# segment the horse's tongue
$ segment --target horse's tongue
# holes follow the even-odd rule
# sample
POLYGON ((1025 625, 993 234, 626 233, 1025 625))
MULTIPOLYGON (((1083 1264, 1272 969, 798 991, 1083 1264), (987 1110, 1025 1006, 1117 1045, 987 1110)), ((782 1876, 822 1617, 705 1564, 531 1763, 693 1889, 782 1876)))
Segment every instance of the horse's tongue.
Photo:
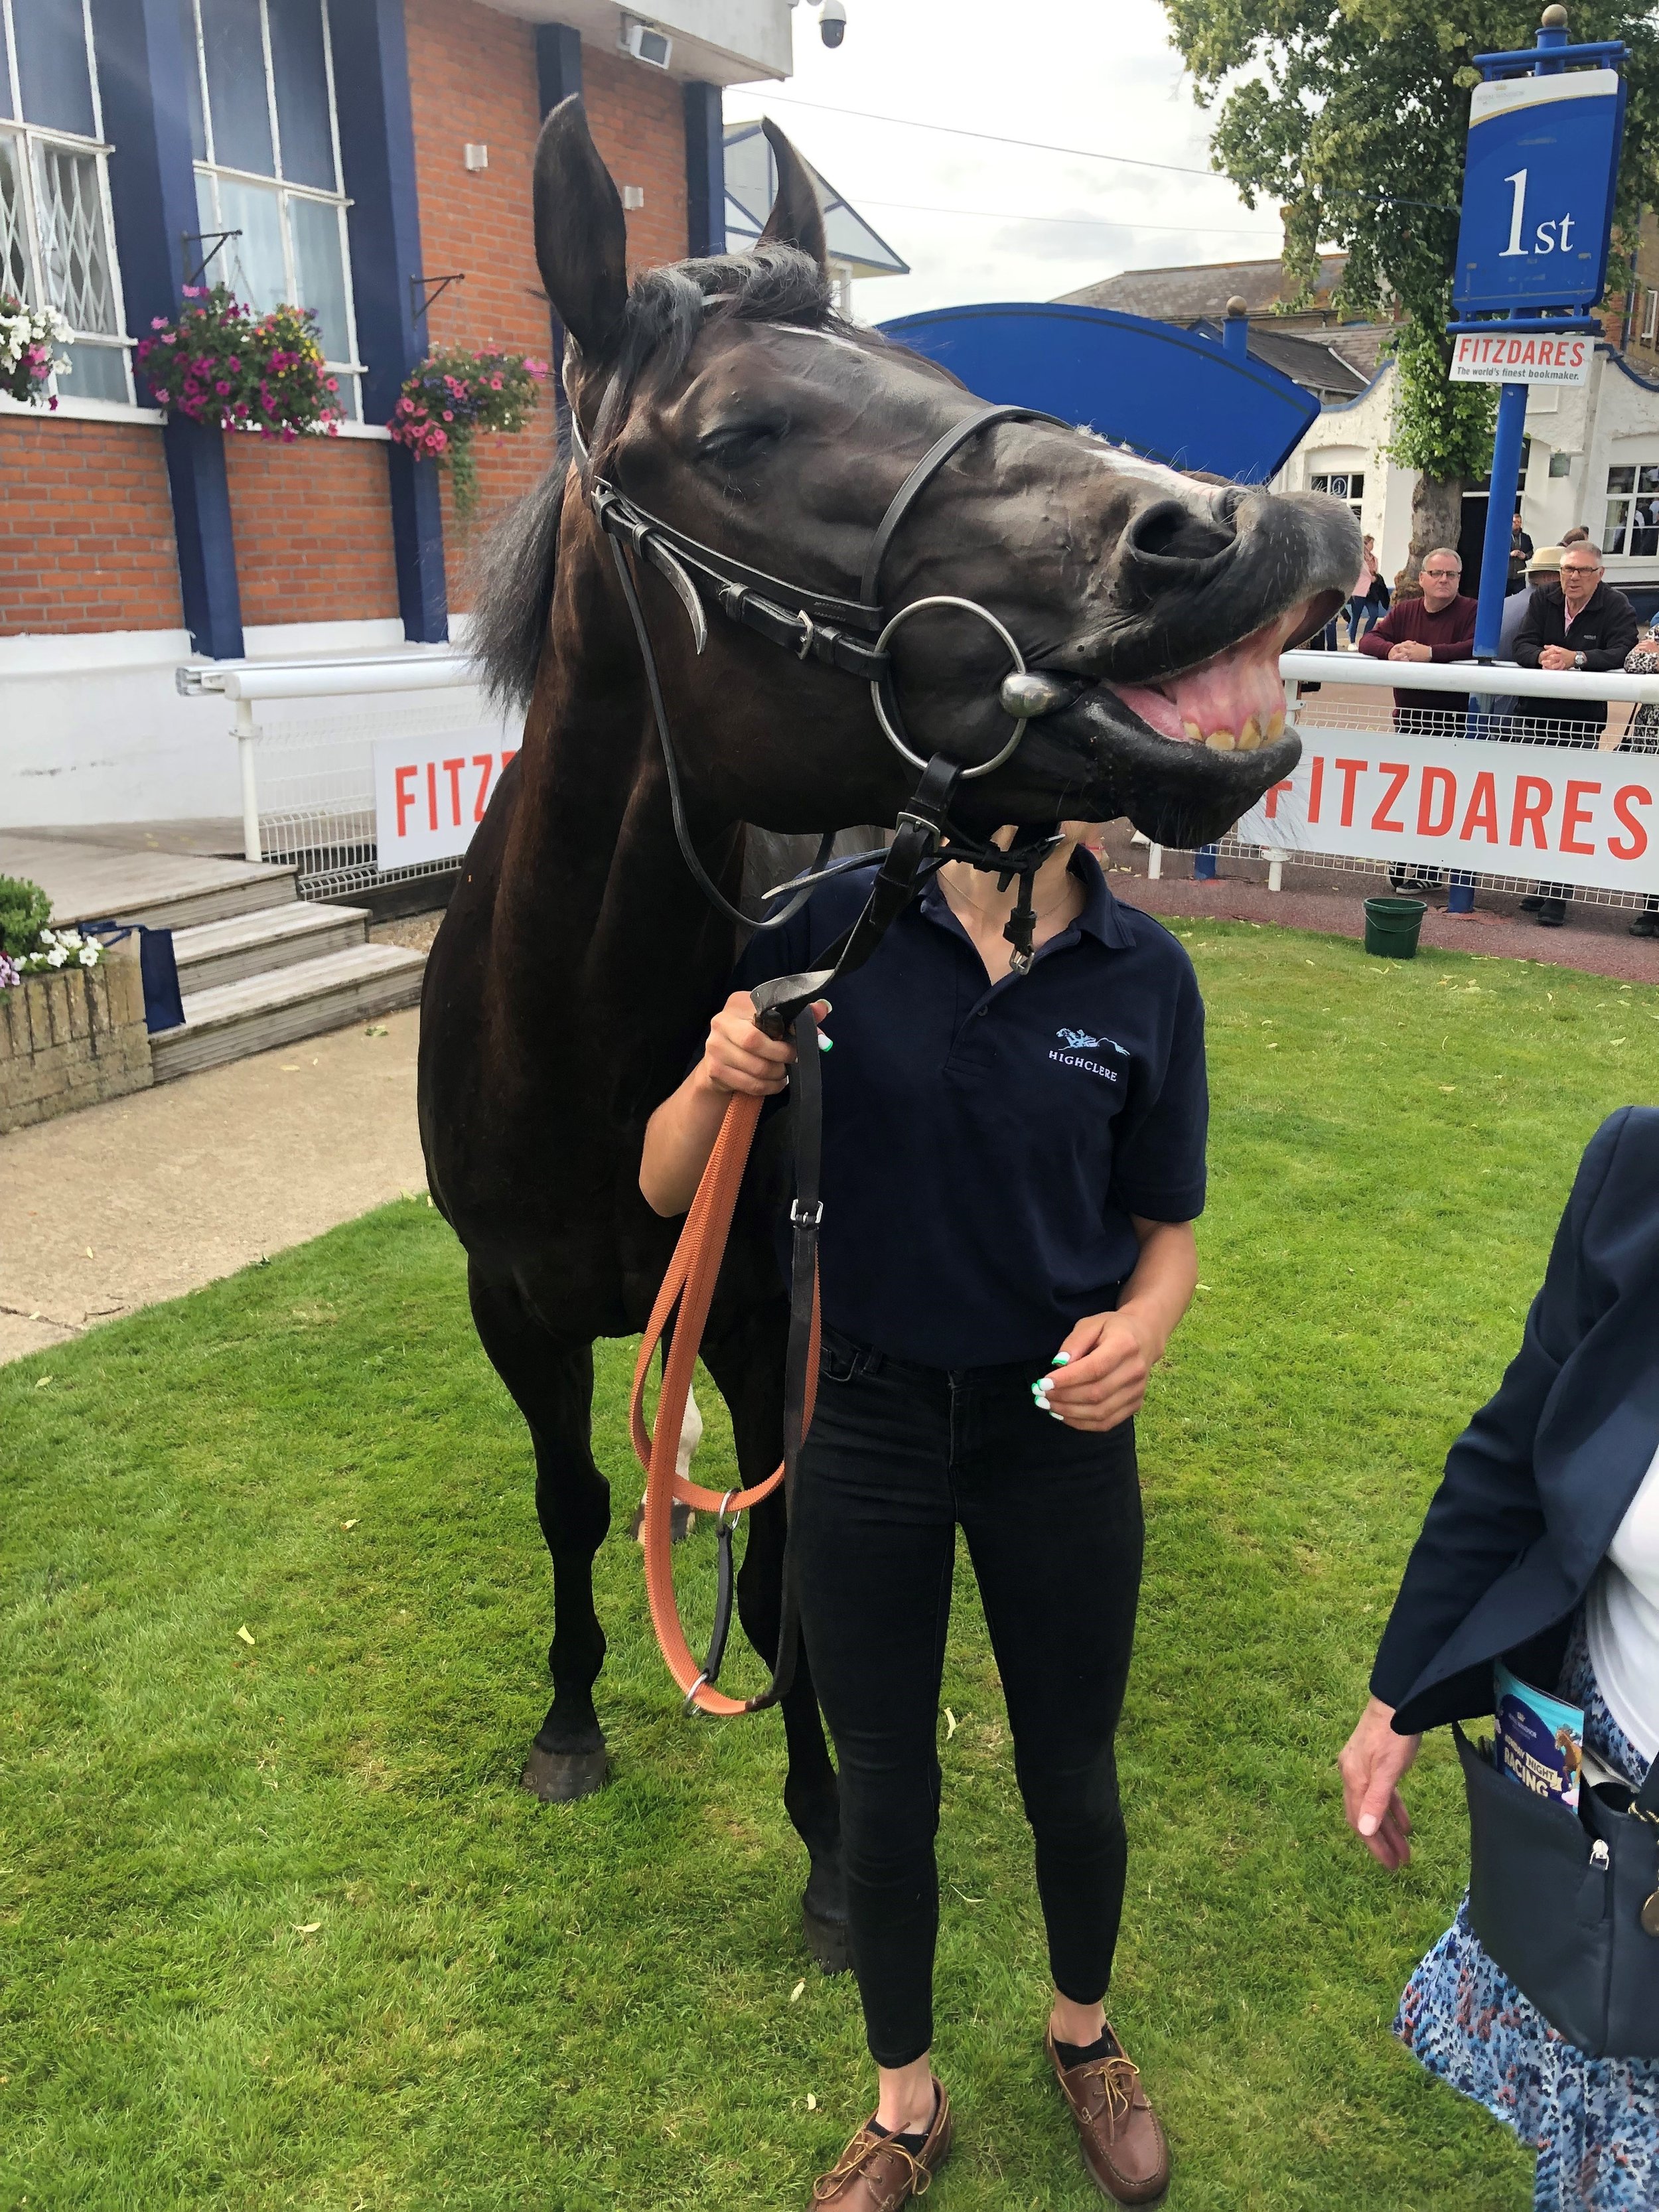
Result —
POLYGON ((1278 637, 1263 632, 1231 652, 1155 688, 1121 684, 1111 687, 1133 712, 1164 737, 1204 744, 1209 749, 1252 750, 1283 734, 1284 694, 1278 673, 1278 637))

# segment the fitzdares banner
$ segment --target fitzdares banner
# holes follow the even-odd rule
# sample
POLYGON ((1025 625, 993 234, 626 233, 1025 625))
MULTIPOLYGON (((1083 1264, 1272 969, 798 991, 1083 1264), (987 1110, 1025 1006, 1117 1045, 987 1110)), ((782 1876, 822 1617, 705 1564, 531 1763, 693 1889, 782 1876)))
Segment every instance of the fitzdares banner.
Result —
POLYGON ((1328 730, 1302 724, 1303 757, 1292 777, 1275 786, 1237 828, 1240 840, 1291 854, 1321 854, 1645 893, 1659 892, 1659 756, 1369 731, 1328 730))

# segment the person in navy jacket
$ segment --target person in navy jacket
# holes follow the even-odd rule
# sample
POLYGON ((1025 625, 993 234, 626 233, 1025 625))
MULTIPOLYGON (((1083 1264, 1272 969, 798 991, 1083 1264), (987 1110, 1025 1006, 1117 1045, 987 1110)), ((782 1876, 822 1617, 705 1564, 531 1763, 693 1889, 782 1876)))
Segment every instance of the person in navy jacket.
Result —
MULTIPOLYGON (((1493 1712, 1493 1662, 1584 1709, 1584 1746, 1636 1784, 1659 1752, 1659 1109, 1626 1107, 1605 1121, 1584 1152, 1519 1350, 1495 1395, 1453 1445, 1379 1645, 1366 1709, 1340 1759, 1347 1821, 1385 1868, 1409 1860, 1411 1824, 1399 1787, 1427 1729, 1493 1712)), ((1618 2208, 1659 2205, 1659 2061, 1591 2060, 1563 2039, 1486 1954, 1468 1920, 1466 1899, 1452 1925, 1419 1966, 1402 1998, 1395 2030, 1422 2061, 1539 2148, 1535 2206, 1618 2208)))

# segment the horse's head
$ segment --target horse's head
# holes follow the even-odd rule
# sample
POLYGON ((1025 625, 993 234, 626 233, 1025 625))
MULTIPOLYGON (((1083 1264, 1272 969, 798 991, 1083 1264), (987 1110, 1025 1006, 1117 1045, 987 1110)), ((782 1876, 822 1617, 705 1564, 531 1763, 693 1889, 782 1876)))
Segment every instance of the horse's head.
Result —
MULTIPOLYGON (((1299 747, 1285 732, 1277 654, 1323 624, 1348 592, 1361 560, 1358 525, 1337 501, 1196 481, 1085 433, 1006 421, 983 429, 943 465, 902 520, 884 556, 878 594, 887 613, 936 593, 974 600, 1006 626, 1058 704, 1033 720, 1008 764, 963 788, 953 811, 968 826, 1123 816, 1159 841, 1188 845, 1218 836, 1295 763, 1299 747)), ((919 459, 976 404, 942 371, 832 312, 822 221, 808 177, 786 141, 769 125, 781 173, 778 199, 757 252, 685 263, 627 280, 622 204, 574 99, 548 118, 536 160, 536 244, 544 283, 568 332, 566 386, 596 473, 690 538, 798 586, 851 600, 888 503, 919 459)), ((866 684, 786 653, 710 611, 704 652, 669 583, 641 562, 641 587, 697 811, 790 830, 893 818, 916 780, 879 730, 866 684)), ((990 627, 965 613, 927 610, 892 639, 894 686, 914 750, 984 763, 1012 732, 999 696, 1010 660, 990 627)), ((524 692, 544 641, 551 581, 503 574, 500 557, 476 636, 499 689, 524 692)), ((619 585, 574 477, 563 510, 568 592, 552 603, 555 650, 573 647, 604 605, 620 618, 619 585)), ((505 544, 508 561, 551 551, 546 525, 539 538, 505 544)))

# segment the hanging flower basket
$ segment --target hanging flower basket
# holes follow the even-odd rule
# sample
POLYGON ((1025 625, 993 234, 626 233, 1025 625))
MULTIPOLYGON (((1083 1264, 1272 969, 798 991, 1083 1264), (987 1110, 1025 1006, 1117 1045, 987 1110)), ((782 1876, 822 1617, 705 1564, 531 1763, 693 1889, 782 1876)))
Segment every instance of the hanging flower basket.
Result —
POLYGON ((258 319, 221 283, 210 289, 185 287, 187 305, 174 321, 155 318, 152 336, 139 343, 137 356, 157 404, 216 428, 257 431, 262 437, 291 442, 305 434, 337 434, 342 412, 335 398, 338 382, 326 372, 313 311, 284 304, 258 319))
POLYGON ((67 343, 72 333, 62 315, 52 307, 31 307, 13 294, 0 288, 0 392, 23 404, 45 404, 54 411, 59 403, 45 389, 53 374, 68 375, 71 366, 67 356, 54 356, 53 348, 67 343))
POLYGON ((447 463, 450 469, 457 514, 465 521, 475 513, 477 495, 476 463, 471 448, 476 432, 519 433, 526 427, 538 399, 538 386, 548 376, 548 363, 537 358, 491 351, 478 353, 453 348, 434 354, 408 376, 388 427, 392 439, 407 446, 418 458, 447 463))

